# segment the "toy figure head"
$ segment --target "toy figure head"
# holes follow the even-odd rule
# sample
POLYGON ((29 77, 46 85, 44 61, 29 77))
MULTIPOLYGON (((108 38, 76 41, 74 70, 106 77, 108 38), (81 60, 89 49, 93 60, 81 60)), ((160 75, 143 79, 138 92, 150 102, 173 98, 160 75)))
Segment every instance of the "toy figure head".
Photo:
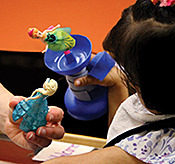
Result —
POLYGON ((38 38, 42 37, 42 33, 36 28, 29 28, 28 31, 29 36, 34 39, 40 39, 38 38))
POLYGON ((45 95, 52 96, 56 91, 58 87, 58 84, 55 80, 51 79, 50 81, 50 78, 47 78, 43 85, 43 87, 45 90, 44 96, 45 95))

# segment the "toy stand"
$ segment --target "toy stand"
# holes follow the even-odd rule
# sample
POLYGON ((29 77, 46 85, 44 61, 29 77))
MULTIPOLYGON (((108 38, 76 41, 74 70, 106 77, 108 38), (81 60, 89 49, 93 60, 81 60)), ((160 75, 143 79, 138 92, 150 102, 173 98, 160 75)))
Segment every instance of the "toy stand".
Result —
POLYGON ((65 75, 69 86, 65 94, 65 99, 64 97, 65 104, 69 114, 75 118, 81 120, 90 120, 95 119, 101 116, 107 112, 108 108, 108 99, 107 95, 109 90, 105 87, 95 85, 80 87, 75 87, 74 82, 77 78, 88 75, 88 71, 87 67, 90 61, 92 46, 90 41, 87 37, 79 35, 71 35, 76 41, 76 46, 71 49, 67 51, 63 52, 55 52, 49 49, 47 50, 45 54, 44 61, 47 67, 58 74, 65 75))

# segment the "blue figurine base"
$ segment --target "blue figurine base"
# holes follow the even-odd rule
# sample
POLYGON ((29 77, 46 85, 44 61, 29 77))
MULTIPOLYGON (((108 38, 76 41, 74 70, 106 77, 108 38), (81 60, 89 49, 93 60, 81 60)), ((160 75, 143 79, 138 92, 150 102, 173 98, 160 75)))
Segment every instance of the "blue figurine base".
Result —
POLYGON ((38 128, 42 126, 46 126, 47 122, 46 120, 46 116, 48 112, 49 108, 48 109, 47 103, 46 96, 45 96, 38 92, 34 97, 39 95, 41 97, 33 100, 34 99, 32 99, 20 101, 15 108, 12 114, 12 117, 14 122, 23 117, 23 119, 21 123, 20 124, 20 129, 25 132, 27 132, 31 131, 36 132, 38 128))
POLYGON ((90 40, 87 37, 79 35, 72 35, 72 36, 76 41, 76 45, 70 50, 70 54, 69 55, 65 55, 64 52, 55 52, 49 49, 46 52, 44 58, 45 65, 50 69, 55 72, 62 75, 71 75, 75 74, 79 72, 85 67, 87 66, 90 60, 91 55, 92 47, 90 40), (68 59, 69 57, 69 61, 68 59))
POLYGON ((108 88, 100 86, 97 86, 94 90, 90 92, 90 93, 92 100, 90 101, 82 101, 78 100, 72 92, 70 88, 68 87, 67 91, 66 91, 64 99, 67 110, 70 115, 78 120, 87 121, 99 118, 100 117, 105 114, 108 110, 108 88))

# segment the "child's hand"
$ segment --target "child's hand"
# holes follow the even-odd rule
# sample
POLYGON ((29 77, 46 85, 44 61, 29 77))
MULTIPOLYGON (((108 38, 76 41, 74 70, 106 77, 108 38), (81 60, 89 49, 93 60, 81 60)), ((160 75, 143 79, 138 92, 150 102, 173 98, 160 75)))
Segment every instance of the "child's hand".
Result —
MULTIPOLYGON (((84 86, 87 85, 99 85, 103 86, 108 87, 108 102, 109 114, 108 112, 109 117, 108 120, 110 125, 111 122, 116 112, 116 111, 122 102, 129 96, 128 91, 127 85, 125 84, 126 82, 122 79, 125 79, 125 75, 124 74, 120 69, 115 66, 114 66, 103 80, 101 81, 91 76, 87 76, 79 78, 74 81, 74 85, 78 87, 84 86)), ((95 55, 92 55, 92 59, 93 57, 95 55)))
POLYGON ((25 98, 21 97, 16 96, 12 98, 9 104, 9 105, 11 109, 9 117, 9 120, 6 122, 5 127, 5 132, 11 140, 21 147, 32 150, 37 148, 38 147, 45 147, 49 145, 51 143, 52 139, 59 139, 63 137, 64 133, 64 129, 61 125, 61 121, 63 118, 64 112, 60 108, 52 106, 53 107, 49 107, 49 112, 46 117, 47 123, 48 124, 44 127, 42 127, 38 128, 36 133, 32 132, 30 132, 26 133, 19 129, 19 124, 21 123, 22 119, 22 118, 15 122, 13 122, 12 117, 12 112, 14 108, 20 101, 24 99, 25 98))
POLYGON ((78 86, 93 85, 101 85, 107 87, 111 87, 115 85, 117 85, 119 88, 122 84, 123 87, 124 84, 121 78, 123 75, 121 71, 116 67, 114 66, 107 75, 104 79, 105 80, 101 81, 91 76, 87 76, 76 79, 74 83, 76 85, 74 86, 80 87, 78 86))
MULTIPOLYGON (((99 85, 107 87, 110 87, 115 86, 120 87, 124 85, 124 81, 122 81, 122 79, 124 76, 123 72, 118 68, 115 66, 114 66, 103 80, 101 81, 91 76, 87 76, 79 78, 75 80, 74 85, 78 87, 89 85, 99 85)), ((93 53, 91 56, 91 61, 94 56, 95 58, 95 56, 93 53)))

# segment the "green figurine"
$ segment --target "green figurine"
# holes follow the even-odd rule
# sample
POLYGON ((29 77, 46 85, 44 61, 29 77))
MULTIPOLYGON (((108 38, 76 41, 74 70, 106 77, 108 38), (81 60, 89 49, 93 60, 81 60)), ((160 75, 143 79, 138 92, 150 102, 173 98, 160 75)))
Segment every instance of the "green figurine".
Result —
POLYGON ((40 31, 36 28, 29 28, 28 32, 29 36, 33 38, 34 39, 40 39, 43 43, 47 44, 46 48, 43 52, 42 50, 43 53, 47 51, 48 48, 52 50, 53 51, 59 52, 62 51, 66 51, 71 49, 75 46, 76 42, 74 38, 70 35, 71 30, 72 29, 68 27, 62 28, 61 29, 59 24, 56 26, 51 26, 46 30, 42 32, 40 31))

